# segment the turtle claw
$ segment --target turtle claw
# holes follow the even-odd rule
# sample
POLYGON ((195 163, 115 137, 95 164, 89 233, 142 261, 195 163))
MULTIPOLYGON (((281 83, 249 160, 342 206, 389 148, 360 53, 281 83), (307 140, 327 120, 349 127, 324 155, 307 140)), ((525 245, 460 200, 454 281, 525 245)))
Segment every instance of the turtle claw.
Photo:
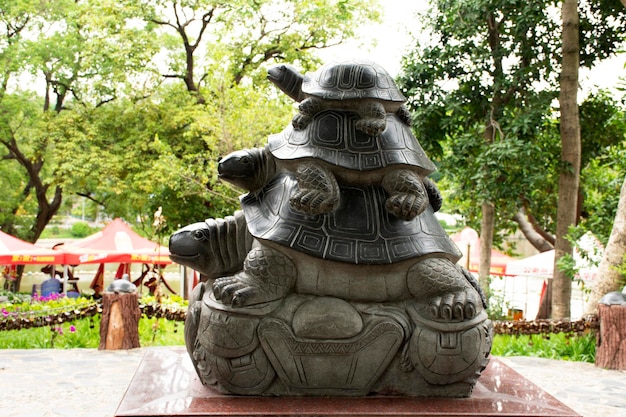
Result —
POLYGON ((385 130, 386 126, 386 121, 383 115, 383 119, 368 118, 364 118, 356 122, 355 128, 365 133, 370 136, 377 136, 381 134, 385 130))
POLYGON ((386 207, 387 211, 399 218, 407 221, 411 220, 422 213, 428 207, 428 199, 421 195, 402 193, 398 193, 390 196, 386 202, 386 207))
POLYGON ((245 306, 249 304, 247 301, 252 298, 253 298, 256 293, 255 289, 251 287, 248 287, 237 290, 233 295, 231 301, 231 305, 234 307, 241 307, 245 306))
POLYGON ((460 292, 452 293, 441 296, 436 296, 431 299, 428 307, 428 311, 432 318, 436 320, 454 321, 472 320, 476 315, 476 301, 472 294, 461 290, 460 292))
POLYGON ((251 304, 253 299, 258 292, 256 288, 247 285, 243 282, 234 277, 229 277, 216 280, 213 287, 213 292, 216 298, 225 304, 235 307, 242 307, 251 304))
POLYGON ((334 196, 319 190, 311 190, 303 189, 296 193, 291 197, 290 202, 291 207, 296 210, 311 215, 316 215, 333 212, 339 203, 339 196, 334 196))
POLYGON ((309 162, 300 164, 296 172, 299 189, 290 199, 290 206, 296 210, 309 215, 315 215, 329 213, 335 210, 339 205, 340 193, 337 181, 333 173, 326 167, 317 163, 309 162))
POLYGON ((292 119, 292 126, 297 130, 302 130, 306 128, 311 121, 313 119, 309 116, 301 113, 297 113, 292 119))
POLYGON ((216 279, 213 285, 213 293, 216 299, 220 300, 225 303, 230 304, 232 303, 232 298, 234 293, 239 290, 243 287, 243 283, 242 283, 234 277, 228 277, 216 279))

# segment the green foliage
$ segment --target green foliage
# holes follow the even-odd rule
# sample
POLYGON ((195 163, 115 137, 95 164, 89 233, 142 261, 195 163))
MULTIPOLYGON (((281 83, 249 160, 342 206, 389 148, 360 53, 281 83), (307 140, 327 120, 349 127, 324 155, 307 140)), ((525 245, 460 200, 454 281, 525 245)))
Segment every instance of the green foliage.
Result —
MULTIPOLYGON (((536 2, 489 0, 456 1, 434 0, 423 20, 432 34, 428 40, 421 39, 404 59, 399 82, 408 99, 414 118, 414 131, 427 153, 439 163, 442 173, 440 188, 449 190, 445 210, 462 214, 470 225, 477 226, 480 218, 480 203, 488 201, 496 206, 495 230, 505 235, 517 226, 509 220, 522 208, 536 219, 537 225, 553 235, 555 231, 558 179, 560 171, 560 136, 557 110, 553 106, 559 88, 560 38, 549 35, 561 32, 557 3, 552 0, 536 2)), ((616 106, 602 92, 589 97, 581 107, 582 138, 585 167, 592 167, 595 161, 616 162, 615 146, 623 146, 625 128, 616 106)), ((623 28, 626 23, 626 9, 615 1, 598 3, 581 2, 581 41, 584 51, 581 64, 586 66, 615 53, 623 42, 623 28), (594 41, 587 42, 587 36, 595 37, 594 41)), ((596 185, 598 200, 612 206, 618 195, 600 189, 600 179, 596 185)), ((600 215, 587 217, 598 226, 610 227, 610 207, 600 215)), ((589 183, 590 177, 583 185, 583 193, 589 183)))
MULTIPOLYGON (((81 319, 70 323, 66 323, 49 327, 5 331, 1 333, 0 342, 0 349, 37 349, 54 348, 58 349, 81 348, 98 348, 100 341, 100 316, 90 319, 81 319)), ((140 345, 144 347, 155 346, 167 346, 184 345, 183 323, 164 319, 148 318, 142 317, 139 322, 140 345)))
POLYGON ((424 18, 434 34, 429 42, 421 43, 405 58, 400 83, 409 100, 409 105, 414 113, 414 131, 430 156, 439 159, 453 199, 448 206, 471 222, 480 218, 480 202, 489 201, 496 205, 496 230, 505 231, 511 227, 511 219, 521 206, 546 205, 554 203, 556 197, 544 198, 555 185, 546 185, 545 173, 551 170, 539 161, 551 161, 559 154, 557 129, 549 122, 552 102, 556 96, 557 84, 554 69, 558 64, 555 52, 559 43, 554 38, 538 34, 558 32, 558 22, 544 12, 552 6, 553 2, 493 1, 452 2, 443 0, 432 2, 433 7, 424 18), (547 190, 539 195, 538 190, 547 190))
POLYGON ((522 335, 518 336, 510 335, 495 335, 491 353, 496 356, 526 356, 594 363, 596 351, 596 336, 591 332, 581 335, 567 335, 563 333, 552 334, 548 336, 536 335, 522 335))
MULTIPOLYGON (((100 342, 100 314, 92 317, 54 323, 49 326, 4 331, 0 332, 0 349, 61 348, 97 348, 100 342)), ((63 311, 75 311, 92 301, 81 297, 74 299, 56 295, 52 296, 32 298, 24 294, 6 293, 8 301, 0 304, 1 319, 10 318, 14 313, 29 317, 58 315, 63 318, 70 317, 62 314, 63 311)), ((140 346, 155 346, 184 345, 183 323, 162 318, 142 316, 139 323, 140 346)), ((185 311, 188 303, 179 296, 171 296, 162 299, 159 308, 185 311)), ((155 304, 154 297, 145 295, 141 299, 141 304, 155 304)))
MULTIPOLYGON (((503 291, 493 291, 490 286, 487 290, 488 292, 487 297, 489 304, 487 311, 488 317, 492 320, 506 320, 508 317, 508 312, 511 307, 510 303, 506 301, 504 295, 503 291)), ((492 279, 502 279, 502 277, 492 277, 492 279)))
POLYGON ((82 238, 88 236, 93 233, 94 233, 94 231, 87 223, 81 222, 77 222, 72 225, 71 229, 71 233, 72 237, 78 238, 82 238))
POLYGON ((0 228, 33 242, 59 210, 72 211, 62 201, 70 196, 81 196, 93 204, 87 207, 89 217, 99 213, 113 217, 139 218, 143 229, 151 236, 152 214, 161 206, 168 224, 161 234, 194 220, 231 213, 237 206, 239 190, 232 190, 217 181, 215 159, 235 149, 263 144, 268 134, 277 132, 287 124, 294 104, 277 92, 264 77, 268 65, 288 60, 306 70, 317 62, 314 51, 339 43, 354 35, 354 28, 380 18, 375 0, 313 0, 211 1, 177 2, 166 0, 15 2, 0 0, 0 146, 4 151, 0 166, 0 179, 6 187, 0 207, 0 228))

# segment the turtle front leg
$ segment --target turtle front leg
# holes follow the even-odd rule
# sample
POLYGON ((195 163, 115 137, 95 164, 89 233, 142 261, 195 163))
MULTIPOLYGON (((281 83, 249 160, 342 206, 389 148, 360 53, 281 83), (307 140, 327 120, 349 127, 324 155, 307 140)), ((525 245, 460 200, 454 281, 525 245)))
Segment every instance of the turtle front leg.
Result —
POLYGON ((361 118, 357 121, 355 127, 359 130, 371 136, 379 136, 386 128, 386 112, 384 106, 378 102, 366 102, 358 111, 361 118))
POLYGON ((400 118, 400 120, 408 126, 412 126, 412 119, 411 114, 407 107, 403 105, 396 111, 396 115, 400 118))
POLYGON ((397 169, 385 175, 382 181, 382 186, 390 195, 386 202, 386 209, 399 218, 407 221, 413 219, 424 211, 429 206, 429 197, 422 181, 418 174, 410 170, 404 169, 397 169))
POLYGON ((274 249, 264 246, 254 248, 249 252, 244 262, 243 271, 231 276, 216 279, 213 285, 213 292, 216 298, 224 303, 232 306, 239 307, 262 303, 284 298, 291 289, 295 283, 297 271, 292 261, 284 254, 274 249))
POLYGON ((470 320, 477 316, 484 308, 484 302, 479 291, 468 278, 463 271, 449 260, 444 258, 428 258, 416 264, 409 269, 407 277, 407 286, 412 297, 423 305, 424 315, 432 319, 442 321, 461 321, 470 320))
POLYGON ((316 114, 323 110, 325 106, 322 100, 314 97, 309 97, 301 102, 298 107, 299 113, 295 115, 292 119, 292 126, 297 130, 302 130, 306 128, 316 114))
POLYGON ((329 169, 317 163, 309 162, 300 165, 296 172, 299 189, 290 199, 290 206, 294 209, 303 213, 311 215, 317 215, 334 211, 338 207, 340 200, 340 193, 338 184, 334 175, 329 169))

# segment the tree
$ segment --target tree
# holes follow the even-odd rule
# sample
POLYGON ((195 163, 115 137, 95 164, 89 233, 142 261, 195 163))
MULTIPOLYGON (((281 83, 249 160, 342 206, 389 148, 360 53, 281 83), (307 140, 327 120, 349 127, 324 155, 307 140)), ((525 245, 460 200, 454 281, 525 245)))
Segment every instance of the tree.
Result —
POLYGON ((167 56, 164 78, 183 80, 188 91, 196 94, 200 103, 204 103, 207 99, 202 91, 203 87, 210 83, 210 77, 223 76, 223 69, 226 68, 232 82, 237 85, 246 77, 265 78, 265 71, 258 72, 266 62, 298 62, 306 67, 317 61, 312 51, 339 44, 354 35, 354 27, 380 19, 377 4, 374 0, 341 1, 329 0, 316 1, 288 0, 263 0, 252 2, 244 0, 203 0, 183 3, 170 0, 148 1, 137 0, 147 21, 162 28, 163 51, 167 56))
POLYGON ((597 272, 598 279, 595 283, 589 300, 588 300, 586 312, 590 314, 597 313, 598 303, 601 297, 610 292, 620 290, 626 283, 626 276, 624 275, 626 260, 626 176, 621 188, 619 202, 612 229, 608 243, 603 254, 603 257, 597 272))
MULTIPOLYGON (((560 40, 549 35, 557 32, 558 22, 555 18, 556 3, 550 1, 529 3, 473 0, 461 2, 433 1, 433 9, 426 20, 436 35, 430 42, 421 41, 412 53, 404 59, 404 73, 400 79, 414 114, 414 130, 429 154, 440 159, 443 173, 442 188, 452 187, 446 209, 463 213, 471 226, 481 224, 481 234, 488 238, 494 229, 505 235, 516 226, 532 234, 537 244, 549 243, 555 233, 560 146, 558 133, 559 123, 550 104, 558 92, 557 74, 560 67, 560 40), (494 228, 490 227, 491 205, 494 209, 494 228)), ((624 14, 616 12, 613 2, 583 2, 581 28, 585 41, 581 50, 581 65, 590 66, 597 60, 614 53, 621 40, 615 36, 624 20, 624 14)), ((486 243, 481 249, 483 270, 480 274, 483 281, 490 247, 486 243)), ((494 234, 495 243, 502 239, 502 235, 494 234)))
POLYGON ((572 245, 566 238, 569 228, 576 225, 577 221, 578 197, 581 154, 580 126, 578 104, 579 34, 578 0, 563 0, 562 5, 562 60, 559 101, 560 106, 561 158, 559 178, 559 186, 557 224, 555 248, 555 264, 552 289, 552 317, 556 319, 570 318, 571 278, 563 271, 557 267, 557 263, 563 256, 572 254, 572 245))
POLYGON ((123 9, 104 2, 46 1, 27 1, 19 2, 3 1, 1 19, 4 37, 0 42, 0 58, 3 70, 0 98, 0 144, 4 150, 3 161, 11 161, 16 164, 21 177, 19 181, 20 196, 7 211, 14 214, 13 219, 4 218, 9 231, 16 217, 31 214, 30 207, 37 206, 21 236, 30 241, 35 241, 62 204, 65 186, 70 182, 59 170, 61 162, 55 153, 55 132, 63 123, 78 124, 75 109, 86 106, 100 106, 115 99, 122 91, 125 82, 151 54, 149 33, 140 28, 131 29, 123 24, 133 17, 123 9), (131 55, 127 54, 129 50, 141 51, 131 55), (33 87, 31 92, 21 86, 33 87), (38 88, 41 95, 33 93, 38 88))
POLYGON ((409 98, 409 105, 414 112, 414 123, 417 136, 431 155, 442 159, 446 175, 456 186, 456 201, 479 203, 480 214, 475 206, 464 206, 470 222, 480 223, 481 237, 481 258, 479 275, 482 287, 488 288, 489 259, 495 226, 509 221, 518 210, 517 200, 522 196, 530 200, 531 187, 538 174, 532 162, 542 159, 542 147, 537 145, 538 125, 542 126, 555 90, 537 88, 538 81, 552 83, 551 70, 556 64, 550 51, 555 50, 554 39, 538 35, 555 31, 555 22, 544 16, 550 2, 471 1, 466 2, 434 1, 428 25, 437 34, 432 43, 418 48, 405 59, 403 72, 400 81, 409 98))

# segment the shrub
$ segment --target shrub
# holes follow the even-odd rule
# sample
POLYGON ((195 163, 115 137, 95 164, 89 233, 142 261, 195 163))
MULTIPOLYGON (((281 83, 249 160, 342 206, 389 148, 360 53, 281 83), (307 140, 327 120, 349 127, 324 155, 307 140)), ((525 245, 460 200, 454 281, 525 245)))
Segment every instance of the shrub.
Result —
POLYGON ((78 238, 82 238, 88 236, 92 233, 92 229, 91 228, 87 223, 81 222, 77 222, 72 225, 71 230, 71 235, 74 237, 78 238))

